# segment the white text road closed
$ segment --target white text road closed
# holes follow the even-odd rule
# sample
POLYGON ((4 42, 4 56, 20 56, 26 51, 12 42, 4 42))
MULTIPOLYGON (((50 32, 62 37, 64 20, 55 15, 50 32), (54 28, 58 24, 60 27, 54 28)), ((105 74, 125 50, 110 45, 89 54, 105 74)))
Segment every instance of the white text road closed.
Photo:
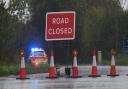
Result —
POLYGON ((52 20, 52 24, 68 24, 69 22, 69 18, 53 18, 52 20))
POLYGON ((59 28, 53 29, 49 28, 48 33, 49 35, 62 34, 71 34, 73 30, 71 29, 73 28, 59 28))
POLYGON ((69 11, 71 12, 50 12, 46 14, 46 27, 45 34, 45 38, 47 41, 58 40, 71 40, 75 39, 75 12, 73 11, 69 11))

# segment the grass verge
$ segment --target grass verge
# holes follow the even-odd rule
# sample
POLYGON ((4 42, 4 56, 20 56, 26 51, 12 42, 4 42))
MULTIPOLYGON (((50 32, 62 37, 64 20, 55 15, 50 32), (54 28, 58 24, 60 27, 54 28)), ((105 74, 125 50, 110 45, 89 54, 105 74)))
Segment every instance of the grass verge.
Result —
MULTIPOLYGON (((13 75, 18 75, 19 74, 20 66, 21 65, 0 65, 0 76, 4 76, 13 75)), ((38 67, 33 66, 35 65, 30 64, 26 64, 26 70, 27 74, 40 73, 44 73, 48 72, 48 64, 43 64, 38 67)))

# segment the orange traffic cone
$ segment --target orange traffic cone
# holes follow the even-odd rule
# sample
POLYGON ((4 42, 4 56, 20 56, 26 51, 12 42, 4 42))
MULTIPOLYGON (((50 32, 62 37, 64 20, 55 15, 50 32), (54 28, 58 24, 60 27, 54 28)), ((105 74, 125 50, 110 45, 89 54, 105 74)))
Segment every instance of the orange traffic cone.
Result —
POLYGON ((50 66, 49 71, 49 78, 52 78, 50 79, 55 78, 56 78, 56 70, 54 64, 54 58, 53 51, 52 49, 51 54, 50 66))
POLYGON ((107 76, 116 77, 114 76, 118 76, 120 75, 116 74, 116 68, 114 55, 115 57, 116 53, 114 49, 111 50, 112 58, 111 56, 111 61, 110 74, 107 76))
POLYGON ((21 66, 19 74, 21 76, 18 78, 15 79, 30 79, 26 77, 26 73, 25 62, 24 57, 21 57, 21 66))
POLYGON ((88 76, 90 77, 100 77, 100 75, 98 75, 98 72, 96 60, 96 51, 94 49, 93 54, 93 61, 92 66, 91 75, 88 76))
POLYGON ((74 58, 73 62, 72 75, 73 78, 78 78, 78 72, 77 59, 77 53, 78 55, 77 51, 75 51, 73 52, 74 58))

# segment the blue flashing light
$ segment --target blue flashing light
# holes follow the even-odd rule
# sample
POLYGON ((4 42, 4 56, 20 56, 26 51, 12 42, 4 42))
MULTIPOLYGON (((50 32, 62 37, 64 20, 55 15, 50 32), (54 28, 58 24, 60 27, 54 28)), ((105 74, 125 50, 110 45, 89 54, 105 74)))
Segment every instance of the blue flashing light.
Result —
POLYGON ((42 49, 40 48, 31 48, 32 53, 33 52, 38 51, 42 51, 42 49))
POLYGON ((33 48, 31 48, 31 51, 34 52, 36 50, 33 48))
POLYGON ((35 48, 35 51, 39 51, 39 49, 37 48, 35 48))
POLYGON ((31 48, 31 50, 32 52, 40 50, 37 48, 31 48))

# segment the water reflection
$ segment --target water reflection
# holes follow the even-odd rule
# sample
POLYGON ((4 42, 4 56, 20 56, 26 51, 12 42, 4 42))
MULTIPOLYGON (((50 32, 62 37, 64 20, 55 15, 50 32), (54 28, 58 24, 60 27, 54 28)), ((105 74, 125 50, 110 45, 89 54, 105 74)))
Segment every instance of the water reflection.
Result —
MULTIPOLYGON (((128 73, 128 67, 118 67, 118 72, 120 75, 120 76, 113 78, 110 77, 105 75, 101 77, 97 78, 92 78, 85 76, 83 78, 73 79, 69 78, 71 79, 64 78, 54 79, 53 80, 49 79, 42 79, 42 76, 41 79, 37 79, 21 80, 16 80, 15 78, 9 79, 11 78, 7 78, 3 79, 3 77, 0 81, 0 89, 128 89, 128 76, 125 75, 128 73)), ((107 72, 109 71, 105 72, 105 69, 108 68, 110 67, 103 67, 101 68, 100 66, 99 70, 100 68, 100 73, 105 74, 109 73, 107 72)), ((89 67, 85 68, 81 68, 81 74, 82 74, 86 75, 85 71, 89 71, 89 67)))

